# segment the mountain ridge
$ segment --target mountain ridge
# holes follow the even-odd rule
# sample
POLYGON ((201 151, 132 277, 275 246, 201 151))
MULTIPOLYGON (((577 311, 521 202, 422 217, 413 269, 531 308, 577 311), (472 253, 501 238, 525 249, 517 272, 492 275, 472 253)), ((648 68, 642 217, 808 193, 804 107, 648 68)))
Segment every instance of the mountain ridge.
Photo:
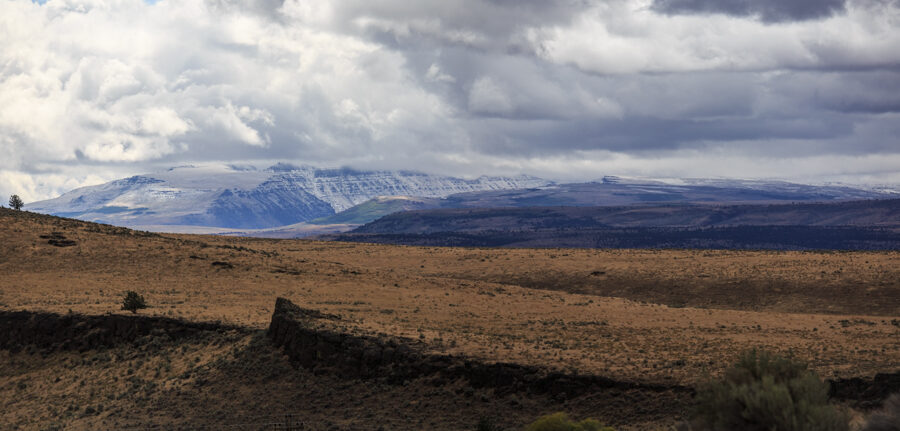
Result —
POLYGON ((420 210, 391 214, 342 234, 323 235, 318 238, 342 241, 431 246, 619 248, 709 248, 798 250, 821 249, 900 250, 900 199, 876 200, 790 204, 725 205, 693 204, 593 207, 548 207, 463 208, 420 210))
POLYGON ((75 189, 57 198, 28 204, 26 210, 124 226, 153 225, 181 225, 246 229, 277 227, 329 216, 380 195, 410 195, 439 198, 462 192, 544 186, 552 182, 531 176, 499 177, 483 176, 472 180, 410 171, 364 171, 347 168, 328 169, 282 164, 277 164, 265 170, 255 170, 227 165, 201 166, 183 166, 152 174, 138 175, 98 185, 75 189))
POLYGON ((399 211, 450 208, 582 207, 671 204, 712 204, 826 202, 889 198, 898 196, 886 191, 858 189, 842 185, 808 185, 777 181, 728 179, 703 179, 659 180, 606 176, 595 182, 561 184, 527 175, 509 177, 489 176, 467 179, 408 171, 369 171, 350 168, 324 168, 278 163, 263 169, 239 165, 185 165, 150 174, 138 175, 71 191, 57 198, 25 205, 28 210, 85 220, 138 228, 192 230, 242 235, 268 235, 263 231, 275 229, 281 237, 294 230, 301 236, 347 230, 399 211))

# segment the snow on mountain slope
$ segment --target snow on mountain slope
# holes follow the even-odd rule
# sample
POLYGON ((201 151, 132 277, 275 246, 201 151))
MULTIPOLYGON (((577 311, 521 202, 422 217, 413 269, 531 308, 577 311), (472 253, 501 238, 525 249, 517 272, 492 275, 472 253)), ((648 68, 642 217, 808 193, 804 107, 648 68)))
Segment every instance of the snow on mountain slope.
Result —
POLYGON ((746 194, 756 192, 760 194, 750 201, 766 195, 775 200, 820 200, 818 201, 888 198, 893 194, 898 194, 897 187, 878 185, 866 186, 837 183, 811 184, 795 183, 777 180, 734 179, 724 178, 651 178, 607 176, 594 182, 634 189, 640 188, 647 193, 658 192, 669 193, 690 190, 696 192, 704 190, 713 190, 716 194, 724 195, 726 191, 740 191, 746 194))
POLYGON ((288 187, 302 188, 318 198, 331 204, 335 211, 339 212, 378 196, 393 196, 444 197, 461 192, 514 189, 536 187, 549 184, 549 182, 538 178, 528 176, 508 177, 490 177, 484 176, 471 180, 405 171, 377 171, 371 172, 348 169, 321 169, 299 168, 274 177, 269 181, 282 181, 288 187))
POLYGON ((843 200, 885 198, 884 193, 874 190, 868 190, 862 187, 839 184, 830 184, 814 185, 772 180, 719 179, 693 178, 688 178, 675 181, 673 183, 690 186, 724 189, 728 188, 760 191, 776 195, 802 195, 808 200, 843 200))
POLYGON ((95 186, 79 188, 54 199, 33 203, 26 206, 27 210, 125 226, 150 225, 177 225, 210 226, 248 229, 280 226, 328 216, 381 195, 405 195, 427 197, 442 197, 461 192, 537 187, 549 184, 546 180, 528 176, 508 177, 483 177, 471 180, 403 171, 360 171, 349 169, 324 169, 278 164, 264 170, 228 165, 183 166, 152 174, 140 175, 95 186))
MULTIPOLYGON (((182 166, 156 173, 136 176, 71 191, 57 198, 25 205, 27 210, 125 226, 191 226, 229 228, 247 230, 279 227, 331 216, 380 196, 409 196, 423 198, 446 198, 439 205, 444 207, 563 206, 627 205, 666 202, 789 202, 875 199, 896 196, 885 192, 834 185, 815 186, 775 181, 703 179, 656 180, 609 177, 594 183, 555 185, 548 181, 528 176, 506 177, 482 177, 471 180, 406 171, 362 171, 345 168, 323 169, 307 166, 300 167, 281 163, 263 170, 231 165, 182 166)), ((372 213, 385 209, 365 207, 356 211, 372 213)))

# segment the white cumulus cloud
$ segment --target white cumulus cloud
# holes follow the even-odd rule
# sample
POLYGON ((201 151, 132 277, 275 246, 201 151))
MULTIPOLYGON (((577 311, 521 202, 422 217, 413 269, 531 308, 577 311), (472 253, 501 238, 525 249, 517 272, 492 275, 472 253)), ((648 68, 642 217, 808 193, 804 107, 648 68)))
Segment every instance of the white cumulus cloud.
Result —
POLYGON ((50 197, 70 187, 185 163, 283 161, 335 166, 413 169, 463 175, 524 172, 561 179, 593 179, 595 169, 625 175, 654 166, 669 176, 718 174, 725 160, 744 176, 774 176, 772 158, 795 161, 803 178, 893 178, 899 169, 889 170, 878 160, 893 160, 900 152, 900 8, 895 1, 833 0, 799 9, 771 1, 741 8, 676 0, 613 0, 601 2, 558 0, 367 1, 233 0, 49 0, 42 4, 19 0, 0 1, 0 193, 20 192, 31 200, 50 197))

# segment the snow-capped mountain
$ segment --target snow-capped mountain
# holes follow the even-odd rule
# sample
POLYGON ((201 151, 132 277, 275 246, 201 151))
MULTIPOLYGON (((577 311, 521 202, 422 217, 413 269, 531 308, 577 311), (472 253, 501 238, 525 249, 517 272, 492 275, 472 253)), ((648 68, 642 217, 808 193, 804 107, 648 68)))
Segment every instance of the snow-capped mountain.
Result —
MULTIPOLYGON (((557 184, 531 176, 501 177, 482 177, 472 180, 406 171, 362 171, 345 168, 331 169, 278 164, 265 169, 228 165, 183 166, 156 173, 136 176, 71 191, 57 198, 26 205, 28 210, 62 216, 158 231, 193 231, 197 226, 248 230, 280 227, 328 217, 381 196, 406 196, 420 198, 442 198, 430 205, 443 208, 485 207, 645 205, 651 203, 726 203, 759 202, 778 203, 892 198, 897 196, 884 190, 867 190, 839 185, 807 185, 776 181, 720 179, 650 179, 607 176, 597 182, 574 184, 557 184)), ((387 209, 382 203, 375 202, 364 208, 357 208, 356 213, 381 214, 387 209)))
POLYGON ((324 169, 278 164, 264 170, 231 165, 184 166, 153 174, 141 175, 74 190, 54 199, 32 203, 25 208, 32 211, 126 226, 181 225, 238 228, 263 228, 287 225, 334 214, 378 196, 401 195, 428 197, 445 197, 455 193, 540 187, 552 183, 532 176, 502 177, 482 177, 472 180, 406 171, 361 171, 350 169, 324 169))

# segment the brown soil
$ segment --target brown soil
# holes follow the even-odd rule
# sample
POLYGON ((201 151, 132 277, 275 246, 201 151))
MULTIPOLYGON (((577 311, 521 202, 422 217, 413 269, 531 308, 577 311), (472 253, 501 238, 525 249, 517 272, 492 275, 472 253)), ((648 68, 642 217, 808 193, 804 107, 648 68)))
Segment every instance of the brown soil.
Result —
MULTIPOLYGON (((144 295, 151 307, 139 313, 227 324, 261 330, 268 325, 277 295, 303 306, 342 316, 342 329, 348 333, 399 336, 423 341, 433 352, 603 376, 620 381, 690 385, 721 372, 742 351, 752 346, 793 353, 826 378, 864 376, 898 371, 900 349, 900 252, 774 252, 663 250, 481 249, 429 248, 187 235, 158 235, 0 209, 0 309, 94 314, 119 313, 124 291, 134 290, 144 295)), ((568 404, 540 398, 510 401, 484 394, 441 396, 454 390, 410 381, 411 389, 375 386, 352 380, 336 383, 303 370, 285 372, 286 360, 272 350, 257 348, 280 376, 274 384, 250 369, 234 374, 225 364, 254 337, 248 334, 226 343, 198 342, 164 348, 135 364, 141 350, 128 345, 111 349, 130 359, 84 362, 98 352, 37 354, 0 352, 0 422, 28 429, 42 429, 55 421, 80 430, 110 423, 145 423, 154 411, 153 423, 192 423, 194 414, 224 412, 228 423, 256 413, 319 412, 309 402, 333 403, 319 415, 340 427, 381 421, 399 428, 472 429, 481 412, 498 412, 504 424, 516 426, 554 409, 593 415, 611 424, 666 424, 678 419, 676 412, 660 419, 659 409, 617 416, 597 400, 570 400, 568 404), (189 379, 158 380, 153 369, 167 357, 172 375, 207 364, 210 375, 198 388, 189 379), (123 397, 111 378, 123 379, 128 367, 147 370, 139 391, 123 397), (118 413, 84 416, 84 407, 105 399, 118 413), (332 388, 330 395, 303 393, 300 388, 332 388), (415 400, 446 404, 441 408, 415 407, 415 400), (81 413, 63 414, 72 399, 81 413)), ((609 393, 597 396, 609 404, 609 393)))
POLYGON ((351 429, 473 429, 480 418, 488 418, 501 427, 516 427, 533 420, 536 415, 565 410, 582 417, 601 415, 613 418, 616 424, 641 427, 678 418, 690 399, 689 393, 632 389, 611 389, 574 397, 497 392, 492 388, 474 388, 461 378, 440 383, 422 377, 398 383, 375 379, 359 379, 331 372, 292 367, 280 351, 259 331, 226 330, 192 334, 174 341, 165 334, 148 335, 117 346, 79 352, 42 349, 17 352, 0 351, 2 391, 3 424, 11 429, 146 429, 152 425, 164 429, 272 429, 268 424, 290 421, 314 430, 351 429))

